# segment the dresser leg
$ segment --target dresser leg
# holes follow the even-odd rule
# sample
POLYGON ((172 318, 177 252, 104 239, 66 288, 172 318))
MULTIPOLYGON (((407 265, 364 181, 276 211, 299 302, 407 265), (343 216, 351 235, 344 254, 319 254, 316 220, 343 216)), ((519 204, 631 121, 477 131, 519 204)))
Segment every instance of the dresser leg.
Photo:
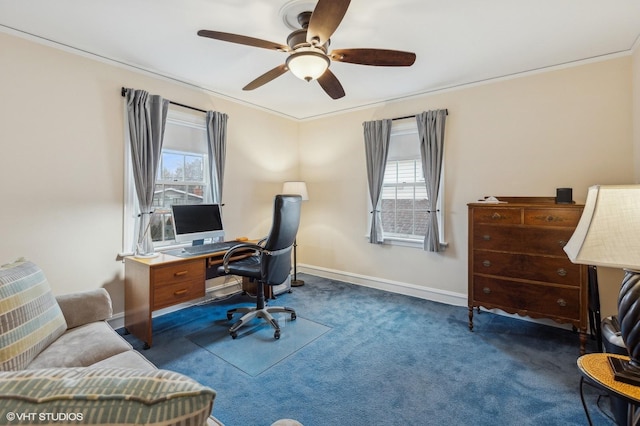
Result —
POLYGON ((580 335, 579 333, 580 339, 580 354, 581 356, 585 354, 586 353, 587 335, 586 330, 580 330, 580 335))
POLYGON ((471 331, 473 331, 473 306, 470 306, 468 309, 468 314, 469 320, 468 324, 470 332, 471 331))

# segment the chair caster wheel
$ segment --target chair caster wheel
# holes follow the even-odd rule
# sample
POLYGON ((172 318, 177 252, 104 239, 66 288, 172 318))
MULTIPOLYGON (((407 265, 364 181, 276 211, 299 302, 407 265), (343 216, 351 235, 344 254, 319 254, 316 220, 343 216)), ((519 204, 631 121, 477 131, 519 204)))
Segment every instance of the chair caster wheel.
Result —
POLYGON ((236 339, 237 337, 237 333, 235 332, 230 332, 230 334, 232 338, 232 339, 236 339))
POLYGON ((279 339, 280 337, 280 332, 278 329, 276 332, 275 330, 274 337, 275 339, 279 339))
POLYGON ((291 315, 291 319, 292 321, 296 319, 297 317, 295 313, 292 313, 291 315))
POLYGON ((230 321, 232 319, 233 315, 229 313, 227 313, 227 319, 230 321))

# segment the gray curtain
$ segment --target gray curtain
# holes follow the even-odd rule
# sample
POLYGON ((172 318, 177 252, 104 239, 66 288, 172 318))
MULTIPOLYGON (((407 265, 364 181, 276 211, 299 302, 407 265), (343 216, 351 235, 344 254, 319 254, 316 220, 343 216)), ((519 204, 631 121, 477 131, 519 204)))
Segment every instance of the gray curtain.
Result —
POLYGON ((211 186, 211 198, 213 203, 222 204, 222 197, 224 172, 226 153, 226 134, 228 115, 223 113, 212 111, 206 112, 206 120, 208 147, 209 165, 209 171, 211 186))
POLYGON ((428 211, 429 219, 424 241, 424 251, 439 252, 444 249, 440 243, 439 229, 437 215, 437 203, 439 195, 440 181, 443 160, 444 144, 445 123, 447 114, 447 110, 435 110, 426 112, 416 115, 417 124, 420 141, 420 148, 423 172, 425 179, 426 188, 428 200, 428 211))
POLYGON ((380 202, 385 170, 389 148, 392 120, 391 119, 363 122, 364 131, 365 149, 368 182, 370 198, 373 209, 371 212, 371 227, 370 231, 369 242, 375 244, 380 244, 384 242, 384 238, 380 208, 380 202))
POLYGON ((154 252, 151 234, 148 230, 150 225, 156 177, 160 160, 169 101, 157 95, 151 95, 147 92, 142 90, 127 89, 126 96, 128 125, 131 144, 131 155, 136 193, 141 214, 137 234, 135 252, 141 255, 150 254, 154 252))

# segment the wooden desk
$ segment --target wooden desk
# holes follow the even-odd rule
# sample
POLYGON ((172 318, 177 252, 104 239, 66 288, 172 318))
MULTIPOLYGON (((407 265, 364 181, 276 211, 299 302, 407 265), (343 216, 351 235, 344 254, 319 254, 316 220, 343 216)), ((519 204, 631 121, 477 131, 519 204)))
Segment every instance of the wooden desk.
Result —
MULTIPOLYGON (((167 307, 204 297, 206 288, 207 270, 211 271, 221 265, 225 251, 187 257, 178 257, 163 253, 154 258, 145 258, 125 257, 125 314, 124 321, 126 330, 144 342, 147 350, 152 344, 152 312, 167 307)), ((249 252, 233 256, 230 260, 237 260, 249 256, 249 252)))
POLYGON ((640 414, 637 409, 640 404, 640 387, 622 382, 614 380, 614 374, 607 358, 611 357, 629 360, 629 357, 620 355, 605 353, 594 353, 579 357, 577 361, 578 366, 582 375, 580 383, 580 391, 582 403, 590 425, 591 419, 584 399, 583 390, 583 386, 584 379, 598 387, 605 390, 612 395, 618 396, 628 403, 628 414, 627 419, 629 425, 636 425, 640 424, 640 414))

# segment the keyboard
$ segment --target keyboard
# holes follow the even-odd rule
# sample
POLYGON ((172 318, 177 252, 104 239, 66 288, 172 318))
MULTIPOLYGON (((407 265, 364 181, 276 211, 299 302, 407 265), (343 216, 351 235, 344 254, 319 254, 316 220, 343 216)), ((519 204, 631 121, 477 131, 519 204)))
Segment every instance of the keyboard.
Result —
POLYGON ((192 255, 208 254, 209 253, 223 252, 240 243, 237 241, 228 241, 226 242, 221 242, 191 246, 186 247, 182 250, 192 255))

